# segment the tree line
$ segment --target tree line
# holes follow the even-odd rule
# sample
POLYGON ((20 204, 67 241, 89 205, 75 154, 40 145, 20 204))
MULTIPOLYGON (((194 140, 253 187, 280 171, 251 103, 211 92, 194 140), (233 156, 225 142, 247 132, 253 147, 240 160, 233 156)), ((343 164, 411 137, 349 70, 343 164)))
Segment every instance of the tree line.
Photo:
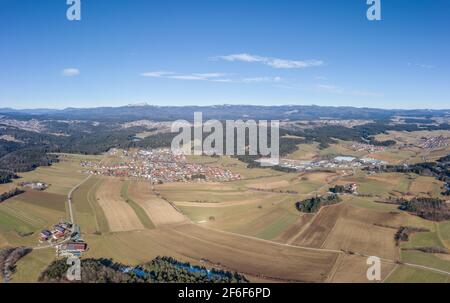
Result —
MULTIPOLYGON (((198 266, 179 261, 171 257, 157 257, 151 261, 135 267, 131 267, 120 263, 115 262, 111 259, 99 258, 101 259, 82 259, 81 266, 81 283, 245 283, 249 282, 244 275, 235 272, 231 272, 216 268, 208 269, 202 266, 198 266)), ((39 282, 53 283, 60 282, 67 282, 66 273, 69 268, 64 258, 53 262, 42 272, 39 278, 39 282)))
POLYGON ((396 202, 401 205, 399 207, 401 210, 413 213, 425 219, 435 221, 441 221, 450 220, 450 209, 445 200, 434 198, 422 197, 418 197, 410 200, 400 199, 396 202))
POLYGON ((300 212, 309 213, 315 213, 319 211, 323 206, 333 205, 341 202, 341 201, 340 197, 336 194, 328 194, 330 195, 313 197, 302 201, 296 202, 296 207, 300 212))
POLYGON ((0 194, 0 204, 8 199, 20 194, 24 193, 25 191, 18 188, 15 188, 7 192, 0 194))

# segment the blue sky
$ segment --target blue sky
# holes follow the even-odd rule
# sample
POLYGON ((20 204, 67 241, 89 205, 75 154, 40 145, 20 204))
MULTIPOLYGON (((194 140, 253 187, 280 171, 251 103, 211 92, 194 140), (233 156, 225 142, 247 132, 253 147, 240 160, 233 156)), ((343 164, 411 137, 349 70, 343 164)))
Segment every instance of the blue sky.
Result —
POLYGON ((57 108, 74 107, 117 106, 133 103, 164 105, 250 104, 268 105, 303 104, 390 108, 450 108, 450 0, 381 0, 383 21, 369 22, 366 17, 367 0, 278 0, 274 1, 254 0, 185 0, 181 1, 139 0, 81 0, 82 20, 69 22, 66 18, 66 0, 0 0, 0 107, 30 108, 43 107, 57 108))

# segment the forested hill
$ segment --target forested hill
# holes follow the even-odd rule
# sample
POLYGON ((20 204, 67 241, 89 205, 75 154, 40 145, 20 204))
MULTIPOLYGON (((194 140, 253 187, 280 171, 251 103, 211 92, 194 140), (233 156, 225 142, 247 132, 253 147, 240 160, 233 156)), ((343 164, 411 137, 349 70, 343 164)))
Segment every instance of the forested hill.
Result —
POLYGON ((121 107, 105 107, 81 109, 73 108, 69 108, 61 110, 44 109, 22 110, 17 110, 4 108, 0 110, 0 114, 17 118, 28 119, 35 117, 43 119, 80 120, 103 121, 112 121, 121 122, 145 119, 156 121, 192 120, 194 112, 202 112, 205 119, 217 119, 221 120, 230 119, 236 120, 236 119, 311 120, 324 118, 337 119, 353 119, 382 120, 389 119, 395 116, 414 117, 419 117, 426 119, 432 117, 441 117, 450 115, 450 110, 391 110, 368 108, 342 107, 331 107, 291 105, 275 106, 226 105, 208 106, 189 106, 177 107, 171 106, 132 105, 121 107))
POLYGON ((160 107, 144 105, 109 108, 50 110, 24 110, 0 109, 0 175, 2 182, 9 182, 15 173, 28 171, 40 166, 50 165, 58 159, 52 154, 59 153, 99 154, 113 148, 150 148, 169 147, 175 134, 170 133, 170 123, 165 122, 179 119, 192 120, 195 112, 203 112, 203 121, 210 119, 227 120, 243 119, 268 120, 274 119, 295 121, 281 131, 280 152, 282 156, 296 150, 298 144, 305 144, 315 142, 320 143, 320 148, 325 148, 337 139, 386 146, 396 143, 391 140, 380 142, 375 140, 375 135, 391 131, 450 130, 450 125, 446 122, 450 116, 449 111, 439 111, 417 110, 410 111, 354 108, 346 107, 290 106, 267 107, 259 106, 230 105, 201 107, 160 107), (316 121, 318 120, 298 123, 297 119, 320 119, 318 118, 339 120, 350 119, 361 120, 360 124, 326 125, 316 121), (148 136, 138 137, 140 133, 152 133, 148 136), (402 119, 398 120, 398 115, 404 115, 402 119), (394 115, 396 120, 393 124, 394 115), (306 127, 296 127, 301 125, 306 127))

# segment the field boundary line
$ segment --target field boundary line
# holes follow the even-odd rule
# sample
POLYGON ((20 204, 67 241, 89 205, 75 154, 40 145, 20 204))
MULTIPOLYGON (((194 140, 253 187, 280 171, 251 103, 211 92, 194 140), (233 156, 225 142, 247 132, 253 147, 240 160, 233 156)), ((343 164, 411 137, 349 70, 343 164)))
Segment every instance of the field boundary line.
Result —
POLYGON ((337 253, 341 254, 345 253, 343 251, 330 249, 316 248, 300 246, 277 242, 269 240, 258 238, 257 237, 240 234, 235 233, 216 229, 214 228, 203 226, 199 224, 193 224, 201 228, 211 230, 218 232, 243 238, 251 239, 279 246, 290 247, 300 249, 322 252, 337 253))
POLYGON ((386 281, 393 273, 394 272, 396 271, 399 266, 399 264, 396 264, 394 267, 383 280, 382 283, 386 283, 386 281))

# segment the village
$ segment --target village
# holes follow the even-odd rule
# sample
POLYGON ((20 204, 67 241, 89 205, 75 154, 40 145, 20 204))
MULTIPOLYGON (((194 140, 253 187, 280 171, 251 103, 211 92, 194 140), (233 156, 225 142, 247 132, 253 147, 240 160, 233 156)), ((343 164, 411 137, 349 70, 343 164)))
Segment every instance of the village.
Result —
POLYGON ((423 138, 424 142, 419 146, 426 149, 435 149, 444 148, 449 146, 449 139, 448 137, 440 136, 432 136, 434 137, 423 138))
POLYGON ((338 169, 343 170, 360 168, 377 167, 389 164, 387 162, 378 160, 373 158, 359 158, 348 156, 338 156, 331 159, 326 159, 314 161, 297 160, 285 159, 281 159, 278 164, 269 159, 260 159, 256 162, 268 164, 277 165, 281 167, 294 170, 298 172, 308 171, 313 170, 322 170, 320 169, 334 170, 338 169))
POLYGON ((96 175, 137 178, 149 180, 153 184, 157 184, 175 182, 191 182, 195 181, 216 182, 224 182, 242 179, 240 175, 224 168, 192 163, 189 163, 184 155, 174 153, 169 149, 152 149, 150 150, 126 151, 120 156, 121 162, 113 164, 103 164, 99 162, 85 161, 80 164, 85 168, 84 172, 89 174, 96 175))
POLYGON ((369 144, 357 142, 354 143, 348 146, 351 150, 359 152, 360 151, 364 151, 372 153, 377 152, 381 152, 385 150, 385 147, 381 146, 377 146, 369 144))

